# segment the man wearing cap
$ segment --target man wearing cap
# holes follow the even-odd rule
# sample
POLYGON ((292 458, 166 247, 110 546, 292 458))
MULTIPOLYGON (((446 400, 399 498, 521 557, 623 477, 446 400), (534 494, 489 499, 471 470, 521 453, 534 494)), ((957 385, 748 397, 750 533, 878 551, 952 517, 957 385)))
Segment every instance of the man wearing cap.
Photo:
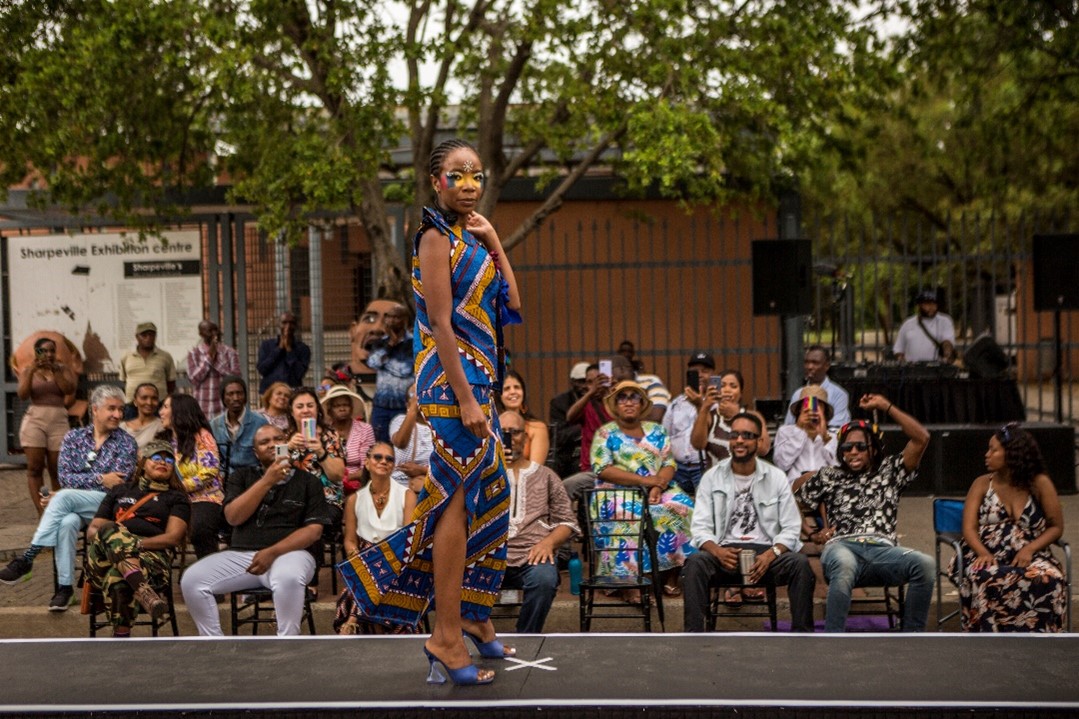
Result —
POLYGON ((322 536, 323 527, 330 524, 330 516, 320 479, 310 473, 290 467, 288 457, 276 458, 276 446, 286 444, 285 432, 268 423, 255 432, 255 452, 261 466, 243 468, 229 476, 224 503, 224 516, 233 528, 231 549, 206 556, 187 569, 182 578, 181 585, 185 603, 201 636, 222 636, 220 618, 215 594, 244 591, 261 587, 272 591, 279 636, 298 635, 303 612, 306 587, 316 572, 316 560, 309 550, 322 536))
MULTIPOLYGON (((833 381, 827 374, 830 367, 830 355, 827 349, 820 345, 812 345, 806 349, 804 356, 804 366, 805 383, 819 385, 825 392, 833 413, 828 421, 829 428, 836 430, 851 420, 849 406, 849 394, 845 389, 833 381)), ((785 420, 785 425, 792 425, 796 423, 797 416, 788 410, 785 420)), ((798 402, 801 390, 799 389, 791 395, 790 404, 798 402)))
POLYGON ((254 453, 254 437, 257 429, 268 423, 264 416, 248 410, 247 404, 248 396, 246 383, 240 376, 227 376, 223 378, 220 393, 220 401, 226 410, 210 420, 210 427, 221 454, 222 464, 228 468, 229 473, 243 467, 254 467, 260 465, 254 453))
POLYGON ((264 340, 258 350, 257 369, 261 377, 259 392, 264 393, 269 386, 275 382, 283 382, 293 388, 301 385, 310 363, 311 351, 309 346, 297 338, 298 320, 292 312, 284 312, 280 318, 280 332, 277 338, 264 340))
POLYGON ((119 428, 124 406, 124 393, 113 385, 100 385, 93 392, 90 399, 91 425, 69 431, 62 441, 58 463, 60 491, 42 500, 45 507, 28 549, 23 555, 11 561, 0 573, 0 583, 13 584, 29 578, 35 557, 46 547, 53 547, 58 588, 49 604, 49 611, 66 611, 74 594, 76 540, 82 527, 93 518, 107 490, 127 481, 135 467, 138 448, 133 437, 119 428))
POLYGON ((748 579, 754 583, 765 582, 788 586, 793 632, 813 632, 813 594, 816 581, 807 556, 799 553, 801 516, 788 482, 782 471, 756 456, 763 427, 760 417, 743 411, 731 419, 730 456, 705 472, 700 484, 691 524, 691 543, 698 551, 688 556, 682 574, 684 593, 684 627, 687 632, 704 632, 711 585, 725 581, 739 583, 743 580, 739 565, 740 550, 750 549, 756 556, 748 579))
POLYGON ((240 365, 238 352, 233 348, 221 342, 221 333, 217 324, 207 318, 197 325, 200 342, 187 354, 187 374, 192 386, 193 394, 207 419, 213 419, 223 411, 221 393, 223 377, 240 375, 240 365))
POLYGON ((588 390, 588 373, 591 368, 594 374, 598 373, 598 367, 587 362, 578 362, 572 368, 570 374, 571 388, 555 397, 550 401, 548 417, 550 422, 555 426, 555 473, 564 478, 578 469, 581 438, 581 426, 577 423, 568 423, 567 418, 568 411, 588 390))
POLYGON ((137 342, 136 348, 122 356, 119 365, 119 379, 125 382, 125 393, 128 407, 125 413, 128 419, 135 417, 133 401, 137 387, 144 383, 154 383, 162 401, 176 390, 176 380, 177 376, 174 360, 170 353, 156 347, 157 328, 153 322, 142 322, 137 325, 135 335, 137 342))
POLYGON ((671 438, 672 450, 677 466, 674 481, 690 496, 694 495, 706 465, 706 459, 702 450, 695 449, 690 442, 693 426, 697 417, 701 401, 701 395, 715 371, 715 362, 713 356, 702 351, 692 354, 687 364, 687 381, 696 373, 698 379, 694 387, 687 384, 684 392, 673 400, 668 410, 664 415, 662 423, 671 438))
POLYGON ((837 438, 828 426, 833 412, 826 393, 821 386, 813 384, 802 387, 788 411, 797 417, 796 424, 779 426, 774 441, 773 462, 785 472, 791 482, 807 472, 815 472, 822 467, 836 466, 837 438))
POLYGON ((917 297, 918 309, 916 314, 906 319, 898 332, 893 350, 898 360, 902 362, 928 362, 939 361, 950 363, 955 360, 955 330, 952 318, 946 314, 938 312, 938 302, 936 290, 927 289, 920 292, 917 297))

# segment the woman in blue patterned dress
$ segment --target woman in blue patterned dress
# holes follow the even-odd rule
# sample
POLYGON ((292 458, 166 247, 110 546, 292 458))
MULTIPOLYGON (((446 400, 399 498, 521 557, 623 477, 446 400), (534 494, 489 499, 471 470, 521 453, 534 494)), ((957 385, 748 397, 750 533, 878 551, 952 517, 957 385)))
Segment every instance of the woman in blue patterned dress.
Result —
MULTIPOLYGON (((688 553, 694 551, 689 543, 693 499, 672 482, 676 466, 667 432, 660 424, 641 420, 652 407, 647 394, 636 382, 622 381, 616 385, 604 400, 607 410, 616 420, 602 426, 594 436, 590 455, 593 471, 597 476, 596 487, 612 487, 616 485, 638 487, 647 494, 649 509, 656 532, 658 569, 662 576, 664 592, 669 595, 679 595, 678 575, 688 553)), ((600 574, 635 575, 638 567, 627 565, 628 560, 616 560, 608 554, 612 565, 600 569, 600 574)), ((617 516, 618 507, 614 507, 609 509, 617 516)), ((626 600, 635 601, 637 596, 628 596, 626 600)))
POLYGON ((428 476, 417 503, 412 523, 340 566, 360 611, 379 620, 417 624, 434 596, 435 625, 425 647, 431 670, 427 682, 445 682, 440 665, 456 684, 490 683, 495 673, 473 666, 463 635, 469 636, 484 657, 500 658, 514 654, 497 640, 489 616, 501 586, 505 566, 509 496, 492 393, 502 378, 501 329, 504 323, 517 321, 520 301, 512 269, 492 224, 475 211, 484 190, 484 175, 477 151, 461 140, 446 141, 434 149, 430 162, 430 176, 437 198, 435 208, 426 208, 414 241, 413 281, 416 303, 415 360, 418 406, 432 430, 434 447, 428 476))
POLYGON ((960 588, 962 629, 975 632, 1062 632, 1068 594, 1062 569, 1048 547, 1063 534, 1063 515, 1055 487, 1046 472, 1041 453, 1033 436, 1013 423, 1003 427, 990 438, 985 460, 989 473, 976 479, 968 492, 963 511, 964 575, 960 588))

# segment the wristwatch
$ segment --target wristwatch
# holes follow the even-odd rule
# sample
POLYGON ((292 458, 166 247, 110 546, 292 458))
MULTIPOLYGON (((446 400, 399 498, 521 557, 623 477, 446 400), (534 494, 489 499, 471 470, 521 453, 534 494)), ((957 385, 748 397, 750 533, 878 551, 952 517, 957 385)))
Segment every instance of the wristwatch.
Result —
POLYGON ((781 556, 782 552, 781 551, 778 547, 773 545, 770 549, 774 554, 777 557, 781 556))

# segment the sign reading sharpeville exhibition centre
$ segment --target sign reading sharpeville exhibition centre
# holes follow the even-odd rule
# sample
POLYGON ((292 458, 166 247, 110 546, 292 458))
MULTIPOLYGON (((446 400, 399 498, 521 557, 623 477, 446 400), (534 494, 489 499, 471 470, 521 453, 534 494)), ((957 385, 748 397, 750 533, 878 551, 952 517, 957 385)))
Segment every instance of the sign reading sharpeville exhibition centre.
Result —
POLYGON ((135 346, 135 328, 140 322, 151 321, 158 327, 157 346, 171 353, 180 366, 197 338, 197 325, 202 317, 201 242, 198 231, 182 231, 140 240, 135 236, 116 234, 91 234, 11 237, 6 239, 6 267, 8 274, 4 302, 10 309, 11 334, 14 345, 36 330, 57 330, 73 341, 83 354, 88 372, 116 372, 120 357, 135 346))

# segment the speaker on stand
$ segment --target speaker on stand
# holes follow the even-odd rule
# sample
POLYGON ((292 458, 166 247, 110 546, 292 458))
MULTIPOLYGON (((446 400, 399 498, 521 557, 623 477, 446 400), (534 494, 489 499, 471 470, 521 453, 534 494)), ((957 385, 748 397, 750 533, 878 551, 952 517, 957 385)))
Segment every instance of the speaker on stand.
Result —
POLYGON ((780 379, 781 393, 783 397, 789 396, 789 363, 796 361, 790 354, 792 347, 784 330, 784 318, 810 314, 813 310, 812 275, 812 254, 810 241, 806 239, 776 239, 772 240, 753 240, 752 245, 752 291, 754 316, 778 316, 781 341, 781 358, 780 379))
POLYGON ((1079 234, 1060 234, 1056 235, 1035 235, 1033 239, 1033 273, 1034 311, 1054 311, 1055 359, 1055 384, 1056 422, 1063 423, 1063 380, 1062 311, 1079 309, 1079 234))

